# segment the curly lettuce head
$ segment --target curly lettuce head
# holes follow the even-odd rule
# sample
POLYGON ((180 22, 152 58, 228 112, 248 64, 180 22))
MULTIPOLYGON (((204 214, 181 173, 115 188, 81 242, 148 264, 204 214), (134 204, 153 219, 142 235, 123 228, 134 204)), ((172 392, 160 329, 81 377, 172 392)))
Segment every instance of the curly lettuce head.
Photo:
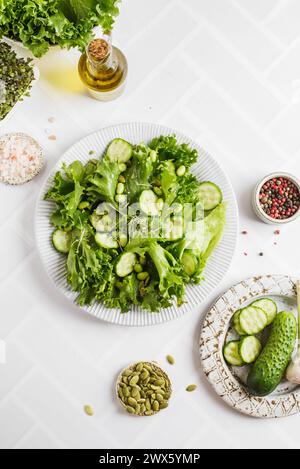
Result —
POLYGON ((24 46, 28 47, 36 57, 40 57, 46 53, 51 45, 58 45, 63 48, 79 47, 80 51, 84 49, 93 36, 93 28, 100 25, 104 31, 108 31, 112 29, 115 17, 119 14, 118 6, 119 0, 0 0, 0 37, 4 36, 21 41, 24 46))

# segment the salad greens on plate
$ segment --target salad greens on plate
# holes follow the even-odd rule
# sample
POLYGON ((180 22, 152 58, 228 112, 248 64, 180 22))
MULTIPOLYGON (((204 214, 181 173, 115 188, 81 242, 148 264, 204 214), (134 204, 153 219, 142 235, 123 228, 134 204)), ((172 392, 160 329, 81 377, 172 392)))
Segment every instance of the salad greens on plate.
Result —
POLYGON ((79 47, 80 50, 84 50, 88 43, 93 37, 93 28, 100 25, 104 31, 110 31, 114 23, 114 19, 119 13, 118 6, 119 0, 0 0, 0 37, 5 36, 14 40, 21 41, 36 57, 40 57, 45 54, 51 45, 58 45, 63 48, 79 47))
POLYGON ((185 286, 190 283, 196 284, 203 280, 203 273, 207 260, 222 237, 226 219, 226 206, 222 201, 222 192, 217 185, 209 181, 199 181, 189 170, 198 158, 197 151, 186 144, 179 144, 174 135, 155 138, 148 144, 133 145, 119 138, 114 139, 108 146, 101 159, 92 158, 84 165, 78 160, 62 167, 55 175, 52 185, 45 195, 45 199, 55 202, 51 219, 54 229, 52 240, 55 248, 66 257, 67 280, 72 290, 79 293, 77 300, 80 305, 90 304, 97 300, 109 308, 118 308, 123 313, 129 311, 133 304, 145 310, 156 312, 171 305, 175 298, 179 307, 184 301, 185 286))

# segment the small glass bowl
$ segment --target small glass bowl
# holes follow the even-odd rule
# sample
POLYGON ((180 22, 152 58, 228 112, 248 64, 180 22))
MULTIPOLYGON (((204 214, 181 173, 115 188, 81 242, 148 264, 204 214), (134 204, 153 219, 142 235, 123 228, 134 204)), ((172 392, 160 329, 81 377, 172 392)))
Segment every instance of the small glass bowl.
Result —
MULTIPOLYGON (((118 376, 116 382, 115 388, 116 396, 118 401, 125 410, 126 410, 126 406, 123 402, 119 396, 118 390, 119 384, 122 380, 122 376, 124 371, 128 369, 132 369, 141 362, 134 362, 136 363, 132 363, 123 369, 118 376)), ((170 397, 171 397, 172 391, 172 384, 170 379, 167 373, 154 361, 148 362, 150 361, 141 361, 144 363, 150 366, 154 369, 158 369, 168 384, 168 389, 170 393, 170 397)), ((143 414, 130 414, 128 415, 137 416, 146 416, 143 414)), ((155 415, 161 411, 153 411, 155 412, 151 415, 155 415)))
POLYGON ((275 219, 266 214, 261 205, 259 200, 259 196, 262 186, 268 181, 273 178, 277 178, 281 177, 290 180, 298 189, 300 194, 300 180, 296 177, 289 173, 283 172, 275 172, 268 175, 258 182, 255 187, 252 194, 252 206, 255 213, 259 219, 268 224, 280 225, 288 223, 293 221, 297 219, 300 215, 300 207, 295 214, 288 218, 284 219, 275 219))

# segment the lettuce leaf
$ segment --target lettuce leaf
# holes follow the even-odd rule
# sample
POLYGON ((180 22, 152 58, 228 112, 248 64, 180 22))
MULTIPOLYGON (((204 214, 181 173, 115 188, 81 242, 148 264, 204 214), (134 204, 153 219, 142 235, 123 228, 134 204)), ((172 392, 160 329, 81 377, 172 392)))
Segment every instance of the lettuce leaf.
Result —
POLYGON ((198 258, 198 267, 193 277, 193 281, 200 281, 202 272, 206 265, 208 259, 219 242, 223 234, 226 221, 226 204, 222 203, 213 210, 203 219, 190 222, 187 227, 184 239, 177 244, 177 255, 181 258, 185 250, 190 250, 198 258))
POLYGON ((142 191, 150 188, 151 186, 149 181, 152 175, 153 169, 153 163, 149 157, 150 149, 146 145, 142 144, 134 147, 130 166, 126 172, 126 181, 125 192, 128 198, 129 203, 137 202, 139 196, 142 191))
POLYGON ((192 149, 187 143, 179 144, 178 145, 176 137, 174 135, 170 136, 162 136, 155 138, 151 141, 149 147, 157 151, 160 161, 171 160, 175 163, 176 167, 183 165, 187 168, 190 168, 197 160, 198 155, 196 149, 192 149))

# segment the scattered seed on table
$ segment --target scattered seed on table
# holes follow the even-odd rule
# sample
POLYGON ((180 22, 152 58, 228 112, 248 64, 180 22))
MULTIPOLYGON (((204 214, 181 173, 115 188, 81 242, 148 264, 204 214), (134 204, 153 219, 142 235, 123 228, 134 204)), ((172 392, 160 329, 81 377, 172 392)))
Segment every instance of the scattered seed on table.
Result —
POLYGON ((186 389, 187 392, 192 392, 196 390, 197 389, 197 385, 193 384, 191 384, 187 386, 186 389))
POLYGON ((274 233, 276 235, 280 235, 280 230, 275 230, 274 233))
POLYGON ((244 235, 248 234, 249 233, 245 230, 244 230, 240 233, 244 235))
POLYGON ((52 141, 56 141, 57 139, 57 137, 55 135, 51 135, 47 138, 52 141))
POLYGON ((54 119, 55 121, 54 117, 49 117, 48 120, 49 123, 54 123, 54 119))
POLYGON ((260 251, 259 256, 263 257, 261 256, 264 256, 264 254, 265 253, 261 252, 260 251))
POLYGON ((175 361, 174 357, 170 355, 167 355, 166 358, 169 364, 174 365, 175 361))
POLYGON ((246 252, 242 253, 245 255, 243 256, 248 256, 248 253, 246 252))
POLYGON ((84 408, 85 413, 89 416, 93 416, 94 414, 93 408, 89 405, 85 405, 84 408))
POLYGON ((92 155, 96 152, 94 150, 90 150, 89 153, 89 155, 92 155))

